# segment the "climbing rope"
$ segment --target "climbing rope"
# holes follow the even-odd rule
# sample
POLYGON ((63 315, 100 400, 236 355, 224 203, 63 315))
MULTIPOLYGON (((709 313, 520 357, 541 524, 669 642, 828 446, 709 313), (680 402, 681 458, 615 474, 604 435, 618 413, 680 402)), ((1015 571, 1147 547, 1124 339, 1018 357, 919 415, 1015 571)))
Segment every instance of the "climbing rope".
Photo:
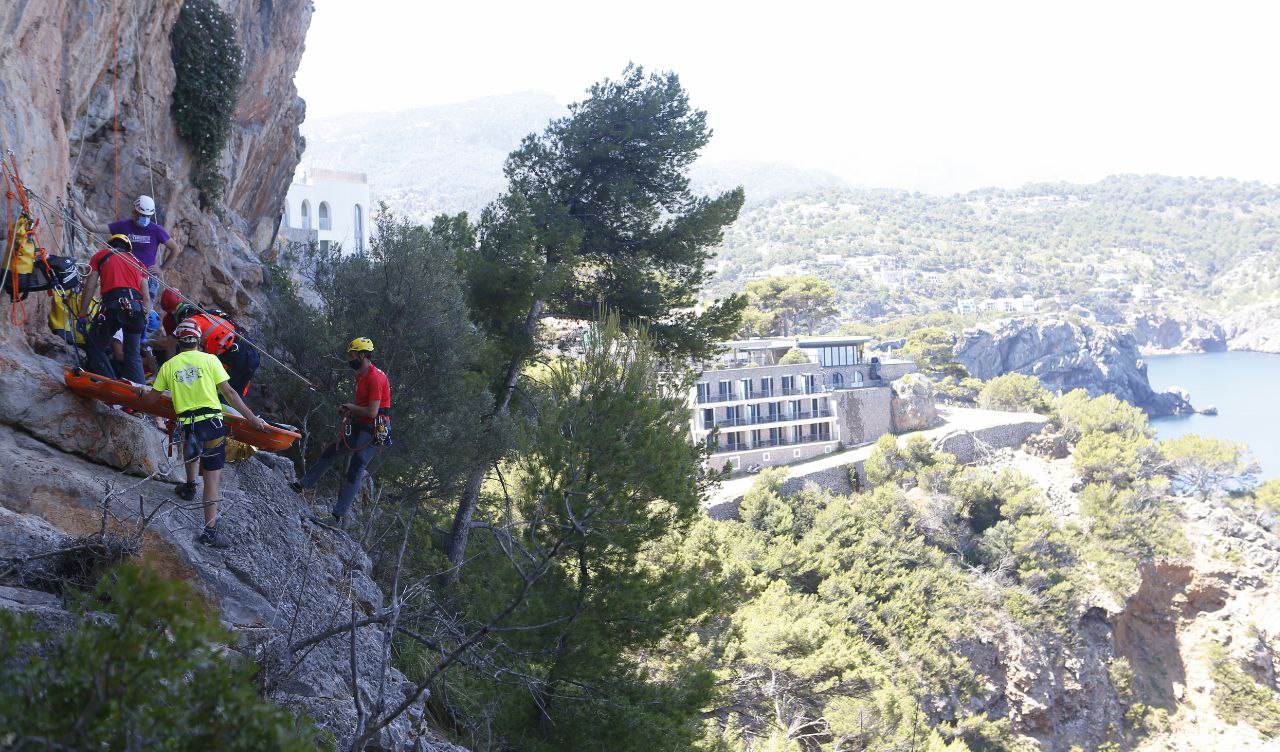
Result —
MULTIPOLYGON (((165 283, 159 274, 144 266, 130 254, 120 254, 118 258, 123 258, 150 279, 155 280, 160 289, 170 290, 182 301, 188 303, 194 310, 211 317, 215 316, 176 288, 165 283)), ((303 382, 312 391, 320 393, 319 388, 303 375, 278 359, 260 345, 241 333, 237 332, 237 341, 243 341, 277 365, 303 382)), ((71 220, 90 240, 96 240, 106 246, 106 238, 98 233, 78 222, 71 220)), ((25 190, 37 204, 51 206, 48 201, 29 188, 25 190)))
POLYGON ((113 39, 112 92, 112 117, 113 125, 112 129, 113 143, 113 176, 114 180, 113 213, 119 214, 120 185, 119 176, 119 114, 118 82, 119 76, 118 37, 119 17, 117 0, 112 0, 113 27, 112 32, 113 39))

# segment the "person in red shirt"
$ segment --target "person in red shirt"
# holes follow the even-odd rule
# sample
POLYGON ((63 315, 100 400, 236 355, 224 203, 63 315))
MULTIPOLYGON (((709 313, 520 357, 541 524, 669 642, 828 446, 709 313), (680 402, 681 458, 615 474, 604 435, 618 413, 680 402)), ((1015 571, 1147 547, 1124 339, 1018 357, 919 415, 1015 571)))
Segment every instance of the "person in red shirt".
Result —
POLYGON ((340 455, 349 455, 346 477, 331 513, 339 527, 349 510, 363 480, 367 466, 380 445, 387 443, 391 400, 389 382, 385 373, 372 363, 373 343, 369 338, 360 337, 352 341, 347 350, 347 364, 356 371, 355 402, 340 405, 338 409, 344 424, 343 436, 325 450, 317 461, 299 481, 292 484, 293 489, 299 493, 312 488, 331 467, 340 455))
POLYGON ((90 272, 87 279, 78 318, 82 322, 86 321, 89 302, 95 293, 100 296, 101 304, 97 315, 89 328, 87 340, 89 370, 102 376, 124 378, 137 384, 145 383, 140 345, 151 309, 151 301, 144 267, 131 255, 131 242, 127 236, 118 234, 109 238, 108 247, 97 252, 90 260, 90 272), (115 374, 108 356, 115 333, 123 329, 123 368, 121 373, 115 374))

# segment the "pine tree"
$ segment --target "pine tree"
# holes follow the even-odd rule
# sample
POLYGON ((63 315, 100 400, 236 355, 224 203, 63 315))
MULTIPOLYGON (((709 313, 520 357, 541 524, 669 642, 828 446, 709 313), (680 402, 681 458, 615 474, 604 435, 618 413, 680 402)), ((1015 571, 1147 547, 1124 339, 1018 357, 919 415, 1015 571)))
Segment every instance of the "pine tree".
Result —
MULTIPOLYGON (((497 417, 505 416, 525 364, 534 354, 538 323, 544 316, 593 321, 605 313, 617 315, 624 326, 645 325, 659 354, 672 358, 701 358, 736 330, 745 301, 738 295, 696 311, 697 295, 710 274, 705 266, 725 227, 736 219, 744 198, 740 188, 712 198, 694 195, 686 172, 711 137, 704 112, 691 108, 685 91, 673 73, 646 75, 641 66, 629 65, 618 80, 607 79, 592 86, 586 99, 570 107, 569 116, 553 121, 541 135, 528 135, 504 166, 510 189, 482 215, 477 249, 461 258, 470 283, 472 316, 496 341, 502 364, 495 369, 497 417)), ((471 474, 452 527, 447 553, 454 568, 446 579, 456 580, 487 468, 479 467, 471 474)))

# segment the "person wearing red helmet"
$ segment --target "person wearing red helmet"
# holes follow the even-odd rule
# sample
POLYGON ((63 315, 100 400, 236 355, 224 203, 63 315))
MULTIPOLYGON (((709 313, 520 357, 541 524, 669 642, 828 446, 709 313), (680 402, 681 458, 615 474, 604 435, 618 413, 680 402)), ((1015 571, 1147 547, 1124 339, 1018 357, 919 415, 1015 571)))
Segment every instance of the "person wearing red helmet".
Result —
POLYGON ((219 394, 247 420, 261 430, 267 430, 268 424, 250 410, 228 383, 228 376, 217 357, 200 350, 201 331, 192 321, 183 321, 175 330, 179 353, 161 366, 152 387, 140 386, 136 391, 141 396, 155 395, 162 391, 169 391, 182 431, 183 454, 187 481, 176 488, 177 496, 190 501, 195 495, 197 472, 204 478, 203 501, 205 525, 196 542, 219 548, 230 547, 229 539, 217 528, 220 476, 225 460, 226 429, 219 394))

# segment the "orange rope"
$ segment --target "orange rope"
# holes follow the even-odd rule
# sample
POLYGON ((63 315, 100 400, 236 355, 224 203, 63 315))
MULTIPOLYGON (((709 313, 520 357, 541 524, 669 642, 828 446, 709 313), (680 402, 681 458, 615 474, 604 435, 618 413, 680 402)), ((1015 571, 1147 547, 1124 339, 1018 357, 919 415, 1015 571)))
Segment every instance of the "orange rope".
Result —
POLYGON ((119 148, 118 87, 118 32, 119 16, 116 0, 112 0, 113 26, 113 66, 112 70, 113 80, 113 145, 114 179, 113 214, 119 217, 119 198, 120 194, 119 173, 119 148))

